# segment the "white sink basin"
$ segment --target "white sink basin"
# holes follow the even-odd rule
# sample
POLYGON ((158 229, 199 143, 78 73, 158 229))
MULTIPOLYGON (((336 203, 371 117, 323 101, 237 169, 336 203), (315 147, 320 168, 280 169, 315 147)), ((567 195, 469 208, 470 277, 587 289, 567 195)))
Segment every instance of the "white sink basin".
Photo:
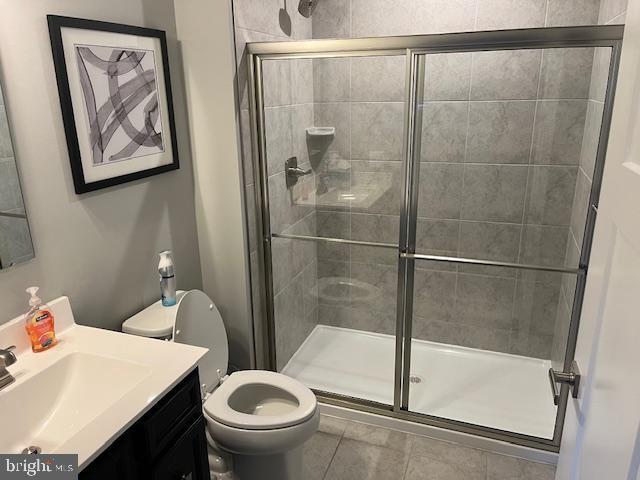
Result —
POLYGON ((0 423, 12 434, 0 436, 0 452, 11 453, 19 453, 28 446, 36 446, 41 448, 43 452, 55 451, 80 430, 98 417, 114 403, 142 381, 152 370, 148 367, 117 359, 86 353, 74 352, 63 357, 48 367, 27 379, 0 397, 0 423), (108 381, 108 389, 106 379, 116 378, 117 382, 108 381))
POLYGON ((0 453, 20 453, 25 447, 34 446, 41 448, 43 453, 62 453, 77 454, 80 471, 84 468, 194 368, 205 353, 206 349, 83 326, 75 324, 69 301, 65 296, 48 303, 56 319, 56 333, 60 344, 42 353, 32 353, 21 317, 0 325, 0 347, 14 345, 17 362, 7 368, 16 381, 0 390, 0 453))

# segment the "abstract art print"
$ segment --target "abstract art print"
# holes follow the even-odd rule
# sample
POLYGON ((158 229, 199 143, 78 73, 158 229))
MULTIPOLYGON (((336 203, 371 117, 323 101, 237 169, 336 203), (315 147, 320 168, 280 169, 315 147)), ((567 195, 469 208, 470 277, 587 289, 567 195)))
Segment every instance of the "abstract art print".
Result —
POLYGON ((49 28, 67 143, 76 193, 83 193, 123 183, 179 168, 165 34, 158 30, 66 17, 48 16, 49 28))
POLYGON ((88 122, 93 164, 100 165, 116 161, 123 161, 163 151, 162 122, 158 101, 154 54, 150 51, 83 45, 76 45, 77 62, 88 122))

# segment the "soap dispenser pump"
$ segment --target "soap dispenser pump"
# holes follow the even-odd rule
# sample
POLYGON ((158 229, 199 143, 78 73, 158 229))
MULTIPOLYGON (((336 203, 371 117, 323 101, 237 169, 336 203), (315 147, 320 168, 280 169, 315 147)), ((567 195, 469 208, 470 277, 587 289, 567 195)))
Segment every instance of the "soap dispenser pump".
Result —
POLYGON ((160 282, 162 305, 165 306, 172 306, 176 304, 176 286, 175 269, 171 250, 166 250, 159 253, 160 259, 158 267, 158 271, 160 275, 160 282))

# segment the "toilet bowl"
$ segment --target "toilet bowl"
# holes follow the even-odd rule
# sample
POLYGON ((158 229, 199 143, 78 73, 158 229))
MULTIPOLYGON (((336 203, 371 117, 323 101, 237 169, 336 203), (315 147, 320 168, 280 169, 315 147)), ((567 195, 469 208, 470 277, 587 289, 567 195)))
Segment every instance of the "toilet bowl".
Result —
POLYGON ((290 480, 302 478, 302 444, 318 430, 319 410, 314 393, 295 379, 274 372, 257 370, 239 371, 226 376, 228 365, 228 347, 226 331, 218 309, 208 296, 199 290, 177 292, 177 304, 171 307, 163 307, 159 301, 125 321, 122 326, 122 332, 204 347, 210 349, 198 364, 203 398, 203 412, 207 422, 207 435, 211 480, 231 479, 248 480, 271 478, 290 480), (233 474, 227 460, 230 455, 233 465, 233 474))

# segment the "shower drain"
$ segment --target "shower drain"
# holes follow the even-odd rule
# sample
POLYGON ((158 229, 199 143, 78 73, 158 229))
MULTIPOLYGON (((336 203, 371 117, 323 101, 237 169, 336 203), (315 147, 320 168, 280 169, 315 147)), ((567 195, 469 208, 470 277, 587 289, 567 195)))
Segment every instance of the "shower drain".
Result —
POLYGON ((410 383, 415 384, 421 383, 423 379, 419 376, 413 374, 409 376, 409 379, 410 383))

